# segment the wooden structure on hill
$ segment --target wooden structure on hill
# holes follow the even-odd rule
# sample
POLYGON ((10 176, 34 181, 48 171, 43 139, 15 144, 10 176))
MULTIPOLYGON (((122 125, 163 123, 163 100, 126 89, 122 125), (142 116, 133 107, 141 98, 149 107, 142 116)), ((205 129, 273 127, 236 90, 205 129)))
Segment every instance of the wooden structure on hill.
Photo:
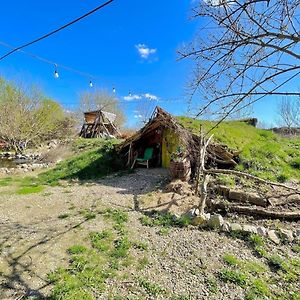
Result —
POLYGON ((80 132, 80 137, 87 138, 110 137, 117 137, 121 135, 114 123, 116 118, 116 115, 112 113, 101 110, 95 111, 84 112, 84 123, 80 132))
MULTIPOLYGON (((155 167, 163 167, 172 169, 177 162, 185 165, 189 165, 192 175, 196 168, 198 161, 200 145, 200 137, 185 128, 171 115, 159 107, 156 107, 148 123, 136 133, 117 146, 117 149, 127 162, 127 166, 130 167, 137 157, 142 157, 147 148, 153 148, 153 154, 150 162, 150 166, 155 167)), ((207 150, 208 154, 209 163, 224 165, 228 167, 236 165, 234 158, 240 153, 231 151, 225 146, 218 144, 210 144, 207 150)))

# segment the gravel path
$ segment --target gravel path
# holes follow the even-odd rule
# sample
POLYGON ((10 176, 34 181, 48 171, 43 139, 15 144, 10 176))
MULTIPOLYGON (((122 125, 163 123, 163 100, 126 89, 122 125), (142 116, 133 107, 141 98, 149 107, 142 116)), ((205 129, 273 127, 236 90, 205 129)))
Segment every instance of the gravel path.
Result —
MULTIPOLYGON (((243 289, 232 284, 221 284, 216 292, 212 294, 209 288, 208 281, 223 267, 222 256, 227 253, 235 254, 239 258, 257 260, 248 245, 240 240, 231 238, 213 231, 202 231, 193 227, 183 228, 172 228, 168 234, 163 236, 159 232, 159 228, 143 226, 139 220, 143 214, 135 210, 142 196, 155 190, 158 186, 167 176, 166 171, 161 169, 153 169, 147 170, 139 169, 135 173, 119 177, 112 176, 92 183, 73 182, 64 187, 47 187, 45 191, 39 194, 19 195, 7 191, 5 187, 0 188, 1 195, 0 202, 0 285, 0 299, 17 299, 23 294, 36 295, 42 298, 46 297, 51 289, 47 282, 47 274, 59 267, 67 264, 67 257, 66 250, 75 243, 85 242, 88 235, 91 231, 98 231, 108 226, 98 214, 94 220, 86 220, 83 215, 87 212, 96 212, 108 207, 121 209, 128 212, 129 216, 128 228, 130 232, 130 238, 148 243, 149 247, 148 253, 150 264, 138 274, 155 282, 174 295, 187 295, 191 298, 184 299, 244 299, 243 289)), ((134 289, 121 282, 113 282, 111 290, 126 295, 134 295, 134 289)), ((166 299, 166 296, 149 297, 144 299, 166 299)), ((108 295, 104 294, 101 299, 108 299, 108 295)))

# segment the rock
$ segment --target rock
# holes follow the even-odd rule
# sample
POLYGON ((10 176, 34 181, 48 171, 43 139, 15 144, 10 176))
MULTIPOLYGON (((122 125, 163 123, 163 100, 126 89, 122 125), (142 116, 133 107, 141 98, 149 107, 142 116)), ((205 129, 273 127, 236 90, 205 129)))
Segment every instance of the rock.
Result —
POLYGON ((230 226, 231 231, 242 231, 242 226, 240 224, 236 223, 231 223, 230 226))
POLYGON ((216 215, 212 215, 208 221, 208 226, 212 228, 219 228, 223 225, 224 221, 223 217, 219 214, 214 214, 216 215))
POLYGON ((266 237, 268 232, 267 229, 265 227, 261 226, 257 228, 257 234, 258 234, 265 237, 265 235, 266 237))
POLYGON ((242 226, 242 230, 245 232, 250 233, 255 233, 256 235, 257 231, 257 228, 254 226, 245 224, 245 225, 242 226))
POLYGON ((201 215, 194 217, 192 221, 192 225, 197 226, 202 226, 206 225, 208 220, 209 220, 209 218, 206 214, 202 214, 204 215, 201 215))
POLYGON ((231 229, 230 224, 229 222, 224 222, 222 226, 221 227, 221 231, 226 232, 230 232, 230 227, 231 229))
POLYGON ((280 244, 280 240, 278 236, 279 235, 277 235, 275 230, 269 230, 268 232, 268 236, 270 240, 274 242, 276 244, 280 244))
POLYGON ((292 242, 294 239, 293 232, 291 230, 283 229, 279 229, 280 234, 283 239, 287 241, 292 242))
POLYGON ((294 233, 294 235, 297 239, 298 238, 300 237, 300 229, 296 229, 294 233))
POLYGON ((200 212, 198 208, 194 208, 192 209, 186 213, 187 216, 191 218, 195 218, 193 217, 200 215, 200 212))

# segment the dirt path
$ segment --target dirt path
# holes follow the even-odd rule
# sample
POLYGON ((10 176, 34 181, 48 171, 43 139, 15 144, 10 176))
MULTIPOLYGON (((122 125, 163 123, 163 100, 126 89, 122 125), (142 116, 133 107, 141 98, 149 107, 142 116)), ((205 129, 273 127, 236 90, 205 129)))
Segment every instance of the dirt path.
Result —
MULTIPOLYGON (((244 299, 243 289, 230 283, 221 285, 218 291, 211 295, 209 279, 222 267, 222 258, 225 253, 231 253, 242 259, 250 259, 257 262, 257 259, 247 244, 216 232, 199 231, 195 228, 172 228, 169 233, 163 236, 156 227, 144 227, 138 219, 143 215, 136 210, 140 201, 140 197, 156 189, 161 182, 166 176, 166 171, 159 169, 149 170, 138 170, 132 174, 120 177, 111 177, 92 183, 73 183, 63 187, 47 187, 41 194, 17 195, 13 193, 6 193, 5 187, 0 188, 1 195, 0 200, 0 299, 19 299, 21 295, 37 296, 43 299, 48 295, 51 288, 47 280, 47 274, 60 266, 66 265, 68 261, 66 250, 71 246, 77 243, 85 243, 88 235, 92 231, 99 231, 106 227, 105 219, 99 217, 98 212, 108 207, 121 209, 128 212, 129 216, 128 226, 131 238, 145 242, 150 246, 149 267, 141 271, 141 275, 156 282, 175 295, 188 295, 192 297, 183 299, 244 299)), ((130 290, 121 283, 113 283, 113 288, 120 293, 130 294, 130 290)), ((292 252, 283 246, 277 250, 283 253, 292 252)), ((153 297, 142 299, 165 299, 164 296, 153 297)), ((108 295, 104 294, 102 299, 108 299, 108 295)))

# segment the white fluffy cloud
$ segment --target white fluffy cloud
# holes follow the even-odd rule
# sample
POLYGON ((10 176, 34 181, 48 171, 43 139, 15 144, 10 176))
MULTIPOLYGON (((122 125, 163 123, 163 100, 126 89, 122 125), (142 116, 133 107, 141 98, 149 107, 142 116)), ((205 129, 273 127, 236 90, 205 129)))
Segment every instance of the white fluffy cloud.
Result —
POLYGON ((151 55, 156 53, 157 51, 157 49, 155 48, 149 48, 147 45, 143 44, 142 44, 135 45, 136 48, 141 58, 146 59, 148 59, 151 55))
POLYGON ((139 100, 142 99, 142 96, 133 94, 134 95, 129 95, 124 97, 124 100, 129 101, 135 100, 139 100))
POLYGON ((136 94, 131 94, 127 96, 125 96, 122 98, 126 101, 140 100, 144 98, 150 100, 154 101, 158 101, 159 99, 159 97, 155 95, 149 93, 145 93, 143 94, 138 95, 136 94))
POLYGON ((143 93, 144 98, 146 98, 150 100, 158 101, 159 99, 157 96, 149 93, 145 93, 144 95, 143 93))

